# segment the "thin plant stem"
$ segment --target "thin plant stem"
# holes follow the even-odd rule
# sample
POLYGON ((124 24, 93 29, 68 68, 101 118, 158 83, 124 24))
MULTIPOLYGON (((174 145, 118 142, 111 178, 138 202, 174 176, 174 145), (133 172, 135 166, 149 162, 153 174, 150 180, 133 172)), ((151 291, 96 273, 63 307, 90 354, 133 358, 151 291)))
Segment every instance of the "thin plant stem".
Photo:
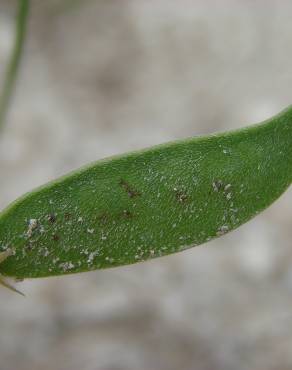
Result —
POLYGON ((9 107, 11 101, 16 80, 19 68, 22 53, 25 37, 27 25, 28 16, 29 12, 29 4, 30 0, 18 0, 18 10, 16 18, 16 25, 14 46, 11 55, 7 68, 5 75, 4 83, 2 91, 0 97, 0 131, 3 128, 6 118, 9 107))

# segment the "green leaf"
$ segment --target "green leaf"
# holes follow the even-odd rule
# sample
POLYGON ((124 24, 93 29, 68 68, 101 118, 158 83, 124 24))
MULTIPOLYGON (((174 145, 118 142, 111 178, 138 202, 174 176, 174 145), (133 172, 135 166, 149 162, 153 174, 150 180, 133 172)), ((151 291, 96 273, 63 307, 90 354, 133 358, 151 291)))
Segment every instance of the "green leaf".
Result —
POLYGON ((41 277, 86 271, 134 263, 184 250, 192 246, 198 245, 231 231, 250 219, 268 206, 283 193, 292 182, 292 106, 285 111, 261 124, 235 131, 173 142, 95 162, 23 196, 0 214, 0 251, 13 251, 13 255, 5 259, 0 268, 2 274, 19 278, 41 277))

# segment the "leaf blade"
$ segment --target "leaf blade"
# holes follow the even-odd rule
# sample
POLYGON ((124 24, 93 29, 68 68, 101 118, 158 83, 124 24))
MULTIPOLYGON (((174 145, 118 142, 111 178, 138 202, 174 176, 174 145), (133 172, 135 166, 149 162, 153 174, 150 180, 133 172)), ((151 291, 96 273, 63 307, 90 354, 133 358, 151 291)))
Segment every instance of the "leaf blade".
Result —
POLYGON ((201 244, 236 228, 253 217, 280 196, 291 183, 292 167, 292 107, 262 124, 231 132, 173 142, 148 149, 98 161, 44 186, 22 197, 0 214, 0 249, 13 248, 16 253, 0 266, 1 273, 19 278, 51 276, 111 267, 138 262, 180 251, 195 245, 201 244))

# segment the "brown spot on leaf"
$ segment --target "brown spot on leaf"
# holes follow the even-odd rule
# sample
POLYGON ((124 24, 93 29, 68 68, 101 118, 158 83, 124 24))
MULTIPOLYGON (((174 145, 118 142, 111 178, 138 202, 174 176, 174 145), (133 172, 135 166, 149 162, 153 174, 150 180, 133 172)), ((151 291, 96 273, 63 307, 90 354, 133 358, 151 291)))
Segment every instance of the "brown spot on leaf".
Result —
POLYGON ((122 217, 126 219, 130 219, 133 218, 133 214, 128 210, 123 210, 123 212, 121 214, 122 217))
POLYGON ((125 180, 121 179, 120 183, 119 183, 122 188, 127 192, 129 197, 132 198, 139 196, 141 196, 141 193, 136 190, 132 188, 131 187, 125 180))
POLYGON ((102 224, 106 224, 109 220, 109 214, 106 212, 102 212, 97 218, 100 223, 102 224))
POLYGON ((47 217, 48 221, 52 224, 56 222, 56 215, 54 214, 49 214, 47 217))
POLYGON ((71 219, 71 214, 68 212, 67 211, 64 215, 64 219, 67 221, 71 219))
POLYGON ((175 193, 176 200, 180 203, 185 203, 188 199, 188 195, 182 191, 176 190, 175 193))
POLYGON ((58 234, 53 234, 52 236, 52 240, 55 241, 59 241, 60 240, 60 236, 56 235, 58 234))

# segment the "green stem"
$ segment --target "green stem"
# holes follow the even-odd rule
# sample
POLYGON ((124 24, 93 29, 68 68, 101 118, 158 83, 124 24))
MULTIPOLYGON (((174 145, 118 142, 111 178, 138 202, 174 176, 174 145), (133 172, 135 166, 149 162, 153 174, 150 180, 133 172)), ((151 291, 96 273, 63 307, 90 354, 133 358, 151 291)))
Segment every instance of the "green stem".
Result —
POLYGON ((25 36, 26 32, 29 9, 29 0, 18 0, 19 6, 17 15, 16 20, 16 28, 14 45, 10 59, 5 77, 3 88, 0 98, 0 130, 3 128, 9 107, 13 92, 22 53, 25 36))

